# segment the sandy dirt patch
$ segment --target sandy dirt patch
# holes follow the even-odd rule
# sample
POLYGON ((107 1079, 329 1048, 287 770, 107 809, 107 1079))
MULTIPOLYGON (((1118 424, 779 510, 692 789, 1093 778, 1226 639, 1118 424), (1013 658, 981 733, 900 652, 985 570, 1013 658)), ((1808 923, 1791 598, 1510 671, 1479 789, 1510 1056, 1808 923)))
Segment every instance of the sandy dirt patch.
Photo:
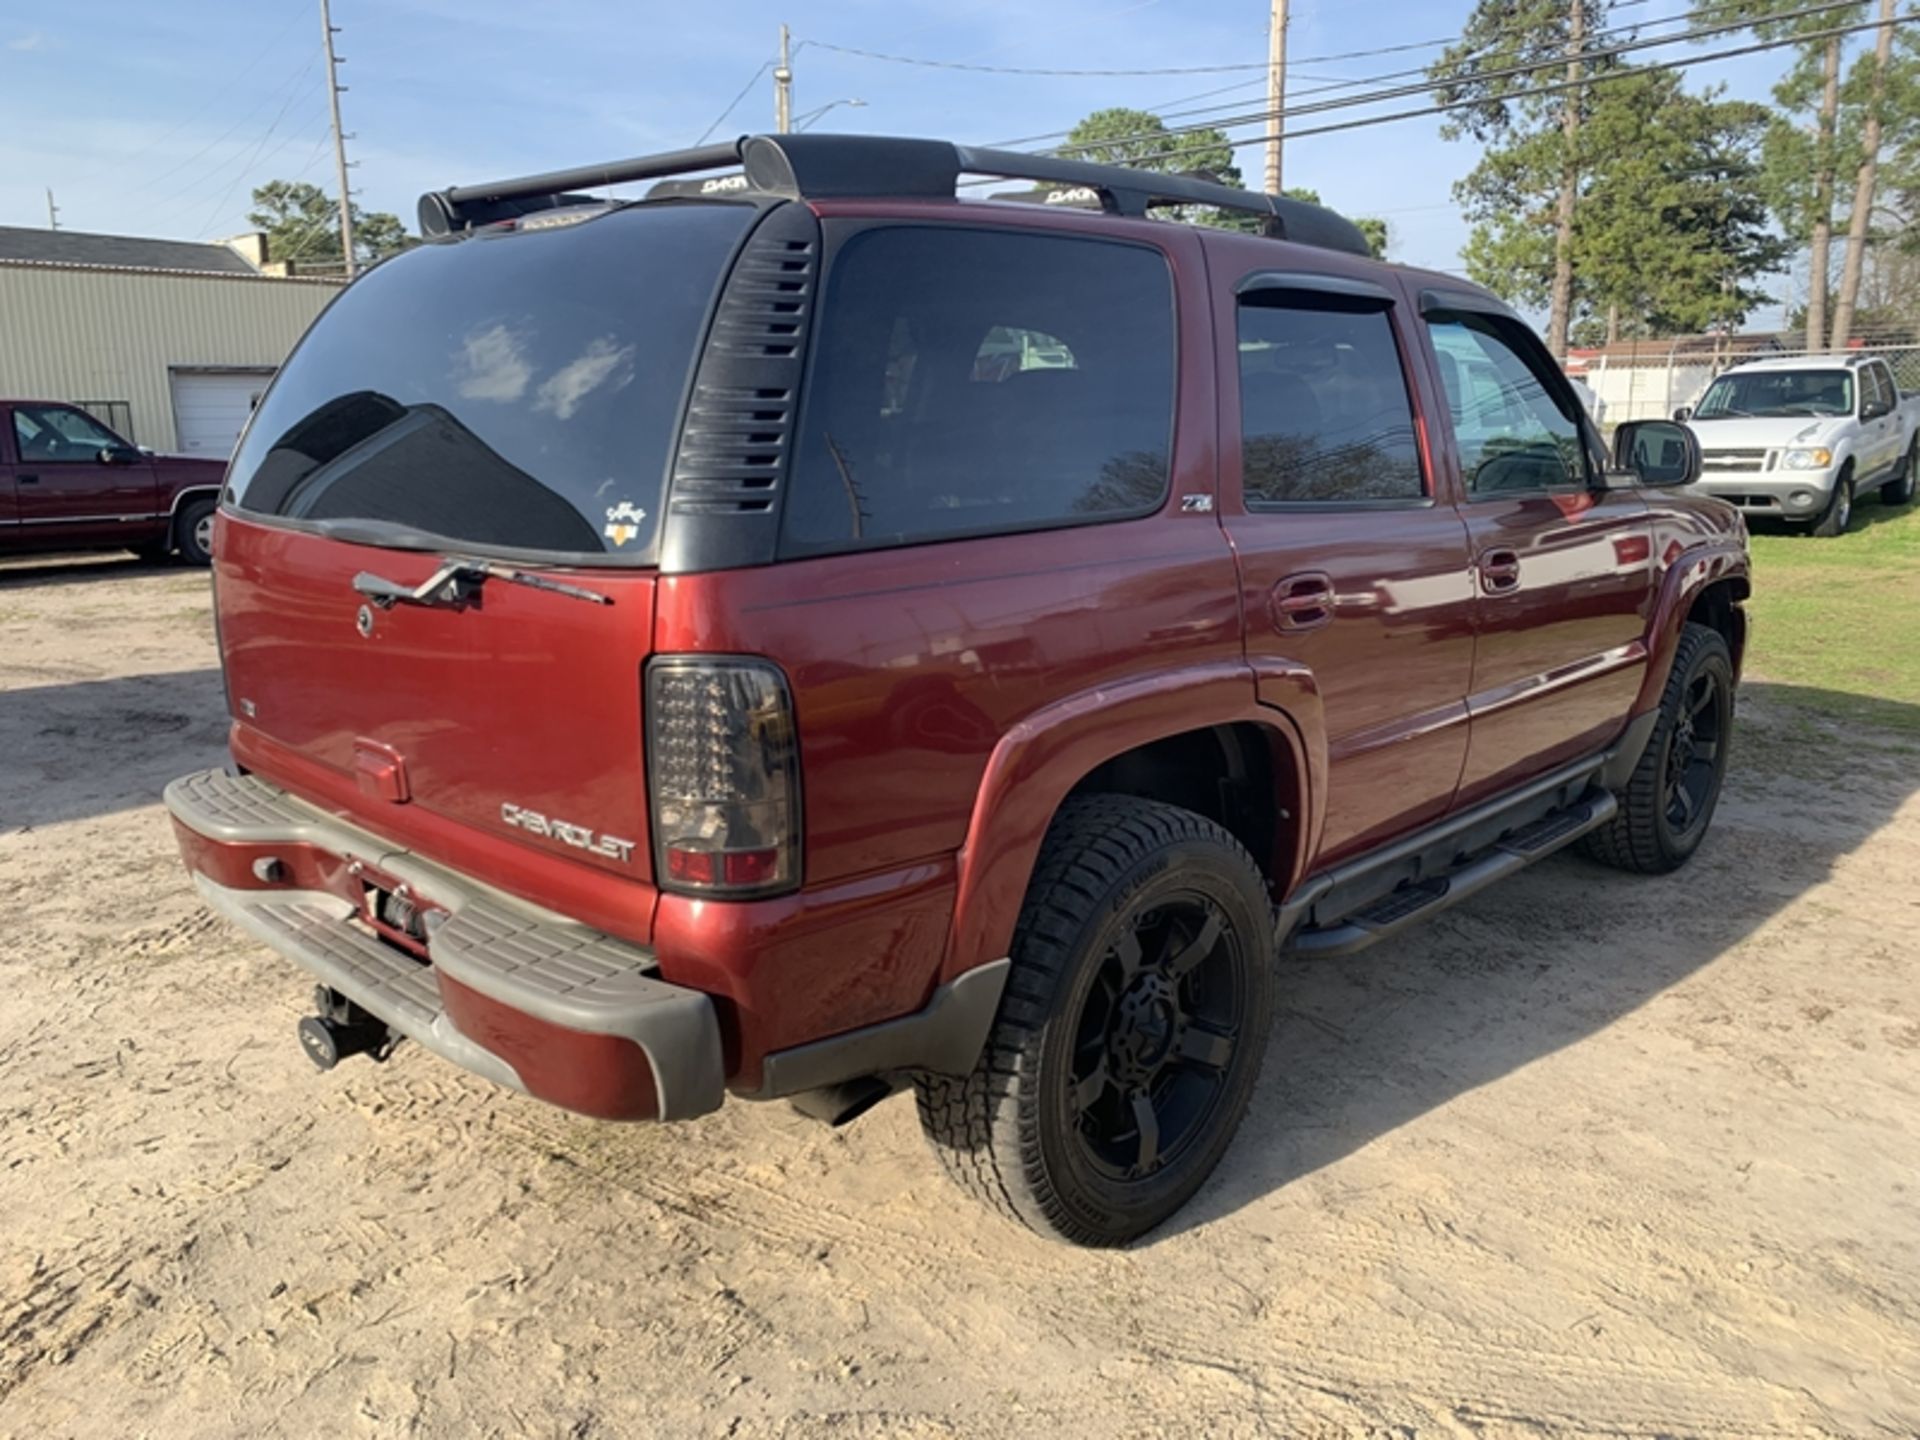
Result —
POLYGON ((0 566, 0 1299, 0 1435, 1254 1436, 1913 1435, 1920 1426, 1920 758, 1896 736, 1825 731, 1764 683, 1744 692, 1735 776, 1715 833, 1684 876, 1645 882, 1558 857, 1408 937, 1350 959, 1292 966, 1254 1114, 1211 1185, 1171 1228, 1126 1253, 1086 1254, 1037 1240, 972 1207, 938 1175, 905 1099, 832 1133, 778 1106, 737 1105, 685 1127, 617 1128, 572 1118, 468 1078, 417 1049, 319 1076, 292 1038, 308 987, 293 969, 199 909, 156 800, 167 778, 221 759, 223 708, 204 576, 107 560, 0 566))

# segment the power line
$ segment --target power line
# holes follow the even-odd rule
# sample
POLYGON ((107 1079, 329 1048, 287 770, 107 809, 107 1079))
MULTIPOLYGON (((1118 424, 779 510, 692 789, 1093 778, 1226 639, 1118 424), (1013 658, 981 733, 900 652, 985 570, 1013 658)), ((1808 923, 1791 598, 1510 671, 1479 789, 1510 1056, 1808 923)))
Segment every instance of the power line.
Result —
MULTIPOLYGON (((1654 72, 1679 69, 1695 63, 1710 63, 1874 29, 1885 22, 1876 19, 1665 61, 1656 61, 1575 81, 1562 80, 1507 92, 1503 99, 1515 100, 1563 92, 1569 89, 1609 84, 1654 72)), ((1289 129, 1290 137, 1301 138, 1444 113, 1482 103, 1475 100, 1458 100, 1310 127, 1289 129)), ((1176 139, 1199 131, 1237 129, 1266 123, 1266 111, 1258 111, 1215 124, 1175 128, 1135 138, 1176 139)), ((1369 97, 1297 107, 1292 114, 1316 113, 1350 104, 1370 103, 1409 92, 1402 90, 1369 97)), ((1167 149, 1145 158, 1162 161, 1214 150, 1215 143, 1167 149)), ((1521 70, 1557 69, 1565 63, 1563 58, 1521 70)), ((1232 147, 1258 143, 1258 136, 1227 142, 1232 147)), ((1920 19, 1918 15, 1899 16, 1893 23, 1904 24, 1920 19)), ((1842 8, 1831 4, 1812 8, 1817 12, 1842 8)))
POLYGON ((1268 67, 1263 63, 1242 63, 1196 66, 1143 68, 1083 69, 996 66, 895 55, 809 39, 801 41, 802 45, 871 60, 946 70, 1033 77, 1103 77, 1181 75, 1263 71, 1268 67))
MULTIPOLYGON (((290 94, 250 154, 244 159, 204 222, 200 234, 204 235, 214 224, 238 185, 245 179, 250 170, 261 161, 266 145, 297 99, 305 99, 316 87, 309 86, 297 95, 290 94)), ((291 141, 291 137, 274 150, 277 155, 291 141)))
POLYGON ((772 67, 773 61, 767 60, 762 63, 728 105, 700 135, 694 143, 695 148, 702 145, 726 120, 748 95, 761 78, 772 67))
MULTIPOLYGON (((1260 61, 1191 66, 1131 68, 1077 68, 997 66, 893 54, 806 38, 795 48, 812 47, 869 60, 927 68, 1032 77, 1097 78, 1252 72, 1265 72, 1269 67, 1260 61)), ((1317 64, 1437 48, 1456 43, 1463 37, 1449 36, 1427 40, 1326 55, 1296 57, 1285 65, 1288 70, 1317 64)), ((1618 0, 1613 9, 1626 9, 1649 3, 1650 0, 1618 0)), ((1501 33, 1517 33, 1518 26, 1501 33)))
MULTIPOLYGON (((1281 113, 1282 119, 1374 104, 1432 92, 1440 86, 1431 80, 1387 88, 1285 108, 1281 113)), ((1748 20, 1696 27, 1672 36, 1639 39, 1581 52, 1582 61, 1604 60, 1647 49, 1665 47, 1749 28, 1748 20)), ((1163 138, 1205 130, 1265 123, 1271 116, 1267 109, 1207 124, 1172 127, 1106 139, 1086 145, 1062 147, 1052 152, 1063 156, 1120 143, 1163 138)), ((1517 78, 1566 65, 1566 56, 1557 56, 1552 59, 1470 73, 1459 78, 1464 83, 1517 78)), ((1847 9, 1858 0, 1822 0, 1818 3, 1771 18, 1785 21, 1847 9)), ((1879 21, 1814 35, 1804 35, 1728 53, 1745 54, 1786 45, 1805 44, 1809 39, 1874 27, 1879 21)), ((1513 100, 1573 87, 1565 86, 1510 92, 1500 99, 1513 100)), ((1477 99, 1444 105, 1433 111, 1405 112, 1411 114, 1466 108, 1485 102, 1477 99)), ((1689 62, 1683 61, 1633 67, 1623 73, 1653 69, 1680 68, 1689 62)), ((1292 133, 1328 133, 1324 127, 1313 131, 1292 133)), ((1695 56, 1700 60, 1722 57, 1695 56)))
MULTIPOLYGON (((154 186, 186 169, 229 139, 272 102, 276 91, 268 91, 227 129, 185 159, 135 184, 126 194, 130 197, 149 192, 154 186)), ((293 86, 312 64, 312 58, 308 55, 286 83, 293 86)))
MULTIPOLYGON (((1423 66, 1325 83, 1291 92, 1296 96, 1312 95, 1428 74, 1428 67, 1423 66)), ((1166 111, 1165 106, 1182 104, 1221 93, 1265 83, 1263 78, 1164 102, 1152 111, 1164 119, 1211 114, 1236 108, 1233 104, 1222 104, 1181 111, 1166 111)), ((1464 37, 1455 36, 1444 40, 1389 47, 1381 51, 1350 52, 1346 55, 1318 57, 1321 61, 1364 57, 1368 55, 1455 43, 1464 37)), ((1022 146, 1069 137, 1072 131, 1058 131, 997 142, 997 148, 1022 146)), ((1618 35, 1638 35, 1642 27, 1627 23, 1594 32, 1593 40, 1618 35)), ((1660 18, 1647 22, 1648 26, 1691 23, 1692 16, 1682 14, 1660 18)), ((1475 53, 1483 54, 1515 30, 1502 29, 1475 53)), ((1118 137, 1100 143, 1110 144, 1148 138, 1161 132, 1143 132, 1139 135, 1118 137)), ((1649 46, 1676 43, 1689 37, 1683 34, 1648 41, 1649 46)), ((1563 58, 1543 63, 1550 68, 1565 63, 1563 58)), ((1647 0, 1621 0, 1621 6, 1641 3, 1647 0)), ((1292 72, 1294 64, 1289 62, 1287 69, 1292 72)))
POLYGON ((252 176, 259 173, 277 157, 312 133, 311 127, 287 134, 272 149, 262 153, 257 150, 237 173, 215 206, 209 211, 199 235, 203 238, 216 226, 236 190, 252 176))
POLYGON ((231 94, 233 86, 251 74, 293 28, 301 13, 297 6, 290 6, 287 22, 272 37, 263 48, 229 77, 225 85, 211 94, 206 102, 182 120, 139 148, 82 174, 81 179, 90 181, 106 171, 142 158, 183 132, 231 94))
MULTIPOLYGON (((243 174, 249 162, 247 149, 244 141, 239 148, 222 160, 211 164, 177 186, 163 198, 151 203, 147 208, 156 213, 169 211, 190 203, 198 204, 205 195, 212 194, 229 175, 243 174)), ((316 90, 316 85, 301 86, 301 82, 314 65, 316 57, 309 57, 289 80, 284 101, 255 148, 262 147, 291 108, 316 90)))

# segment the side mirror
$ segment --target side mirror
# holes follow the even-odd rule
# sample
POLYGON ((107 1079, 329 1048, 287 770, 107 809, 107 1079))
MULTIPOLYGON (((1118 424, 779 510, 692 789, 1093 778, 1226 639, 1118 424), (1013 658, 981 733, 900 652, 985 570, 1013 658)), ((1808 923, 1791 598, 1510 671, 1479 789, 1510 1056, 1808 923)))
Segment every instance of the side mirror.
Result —
POLYGON ((1651 420, 1623 422, 1615 431, 1610 476, 1648 487, 1673 487, 1691 485, 1700 477, 1702 462, 1698 438, 1682 423, 1651 420))
POLYGON ((1692 407, 1682 406, 1675 409, 1672 415, 1673 422, 1684 425, 1692 418, 1692 407))
POLYGON ((133 447, 120 445, 110 445, 101 448, 97 454, 98 463, 105 465, 124 465, 138 463, 142 458, 141 452, 133 447))

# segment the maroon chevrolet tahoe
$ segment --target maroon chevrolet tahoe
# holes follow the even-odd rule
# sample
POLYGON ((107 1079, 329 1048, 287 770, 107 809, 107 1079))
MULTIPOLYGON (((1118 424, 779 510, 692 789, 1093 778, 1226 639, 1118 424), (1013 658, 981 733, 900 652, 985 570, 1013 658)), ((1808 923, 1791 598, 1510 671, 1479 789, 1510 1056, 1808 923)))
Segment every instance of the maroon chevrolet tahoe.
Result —
POLYGON ((80 408, 60 402, 0 399, 0 555, 38 551, 68 551, 95 548, 128 549, 153 560, 172 555, 189 564, 208 565, 224 466, 204 459, 155 455, 134 447, 80 408))
POLYGON ((1250 1099, 1289 958, 1353 953, 1574 841, 1598 861, 1646 873, 1673 870, 1702 843, 1726 767, 1749 581, 1744 528, 1728 505, 1682 493, 1700 463, 1689 432, 1665 421, 1620 426, 1610 454, 1537 339, 1501 302, 1460 280, 1371 261, 1358 231, 1329 211, 1198 181, 920 140, 786 135, 426 195, 423 245, 365 274, 315 324, 257 411, 232 464, 214 546, 233 764, 177 780, 166 793, 186 860, 207 902, 318 981, 301 1039, 321 1066, 409 1038, 485 1077, 592 1117, 681 1120, 739 1098, 784 1097, 836 1124, 911 1084, 930 1143, 959 1184, 1012 1217, 1081 1244, 1123 1243, 1169 1216, 1218 1163, 1250 1099), (1224 211, 1240 231, 1148 218, 1165 205, 1224 211), (963 175, 1039 182, 1018 196, 978 200, 963 175), (611 204, 578 192, 650 178, 646 199, 611 204))

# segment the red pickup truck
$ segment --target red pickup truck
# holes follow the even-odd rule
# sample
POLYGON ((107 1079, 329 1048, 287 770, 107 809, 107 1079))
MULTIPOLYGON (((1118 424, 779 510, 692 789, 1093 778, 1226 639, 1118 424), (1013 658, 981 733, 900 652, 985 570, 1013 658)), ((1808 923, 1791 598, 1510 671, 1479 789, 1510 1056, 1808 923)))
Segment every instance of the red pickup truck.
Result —
POLYGON ((213 523, 224 470, 220 463, 198 458, 158 456, 135 447, 80 408, 60 402, 0 399, 0 555, 36 551, 68 551, 94 548, 129 549, 154 560, 172 555, 189 564, 210 564, 213 523))
POLYGON ((1328 210, 1188 179, 920 140, 796 134, 426 195, 423 245, 366 273, 316 323, 266 395, 233 463, 214 545, 233 765, 176 780, 166 794, 186 861, 208 903, 318 980, 300 1040, 322 1066, 408 1038, 482 1076, 591 1116, 681 1120, 740 1098, 785 1097, 835 1123, 910 1085, 935 1151, 962 1186, 1011 1217, 1078 1243, 1119 1244, 1171 1215, 1222 1158, 1252 1093, 1289 958, 1358 952, 1566 845, 1641 873, 1674 870, 1702 843, 1727 763, 1749 583, 1745 529, 1728 504, 1687 493, 1701 462, 1687 429, 1662 420, 1621 425, 1609 450, 1533 333, 1498 299, 1453 277, 1374 262, 1356 228, 1328 210), (961 197, 961 175, 1019 178, 1097 195, 1101 209, 961 197), (1157 204, 1227 210, 1247 231, 1151 219, 1157 204), (648 198, 613 204, 580 192, 651 178, 648 198))

